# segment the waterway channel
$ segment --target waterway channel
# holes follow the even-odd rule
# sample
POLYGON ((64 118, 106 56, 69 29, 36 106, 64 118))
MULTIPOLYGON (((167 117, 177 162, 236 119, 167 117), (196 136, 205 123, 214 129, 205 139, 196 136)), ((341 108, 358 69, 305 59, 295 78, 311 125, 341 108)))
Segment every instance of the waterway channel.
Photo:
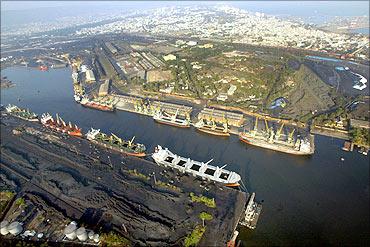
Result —
POLYGON ((190 129, 184 129, 157 124, 149 117, 127 112, 117 111, 113 113, 99 111, 82 107, 73 100, 71 72, 69 68, 53 69, 46 72, 24 67, 13 67, 1 70, 1 76, 6 76, 15 83, 15 87, 1 90, 1 104, 16 104, 21 107, 26 107, 39 114, 44 112, 57 113, 66 121, 70 121, 82 127, 85 133, 91 127, 98 128, 107 133, 113 133, 124 138, 136 137, 136 141, 145 144, 150 152, 158 144, 169 148, 180 155, 198 160, 206 161, 213 159, 212 165, 228 164, 227 168, 240 173, 249 192, 256 192, 257 199, 263 202, 263 211, 255 231, 240 229, 242 246, 267 245, 288 245, 292 246, 307 245, 319 246, 326 245, 369 245, 369 158, 356 152, 344 152, 340 148, 344 141, 333 138, 320 136, 315 137, 316 153, 310 157, 300 157, 249 146, 239 142, 235 135, 228 138, 213 137, 190 129))

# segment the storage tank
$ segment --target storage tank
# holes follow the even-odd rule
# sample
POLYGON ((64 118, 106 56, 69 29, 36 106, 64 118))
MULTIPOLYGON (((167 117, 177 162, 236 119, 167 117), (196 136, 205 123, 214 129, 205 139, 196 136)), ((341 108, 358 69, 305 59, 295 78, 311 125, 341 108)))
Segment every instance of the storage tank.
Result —
POLYGON ((98 243, 99 241, 99 234, 94 234, 93 241, 94 239, 94 242, 98 243))
POLYGON ((94 234, 93 230, 92 232, 91 230, 88 234, 88 238, 91 240, 93 240, 94 234))
POLYGON ((22 224, 17 221, 16 221, 12 222, 12 223, 8 225, 7 230, 8 228, 9 233, 15 236, 21 233, 23 229, 22 224))
POLYGON ((74 240, 76 238, 76 234, 77 224, 76 222, 71 222, 69 225, 68 224, 64 230, 64 233, 69 240, 74 240))
POLYGON ((88 237, 87 234, 86 229, 83 227, 81 227, 77 229, 76 232, 77 238, 81 241, 86 241, 88 237))
POLYGON ((9 222, 5 220, 1 222, 0 225, 0 231, 1 235, 7 235, 9 232, 7 228, 9 224, 9 222))

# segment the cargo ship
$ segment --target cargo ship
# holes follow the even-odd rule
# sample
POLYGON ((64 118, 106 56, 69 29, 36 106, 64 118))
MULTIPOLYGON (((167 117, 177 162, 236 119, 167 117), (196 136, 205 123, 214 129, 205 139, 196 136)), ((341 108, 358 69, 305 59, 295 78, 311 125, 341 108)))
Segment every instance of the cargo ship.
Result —
POLYGON ((212 160, 212 159, 206 163, 192 160, 191 159, 182 157, 173 153, 166 148, 162 148, 159 144, 155 149, 155 151, 152 155, 153 160, 159 165, 176 169, 184 173, 192 174, 193 176, 197 176, 207 180, 210 180, 222 183, 230 187, 235 187, 239 186, 239 182, 241 179, 240 175, 234 172, 224 169, 226 165, 221 167, 208 165, 212 160))
POLYGON ((165 112, 160 111, 153 116, 153 118, 156 122, 173 126, 184 128, 188 128, 190 127, 190 123, 189 119, 183 119, 178 117, 178 109, 175 114, 171 116, 165 112))
POLYGON ((109 148, 118 152, 126 154, 131 156, 142 157, 146 156, 146 152, 145 154, 146 149, 144 145, 143 144, 135 143, 133 142, 135 137, 134 137, 129 141, 123 140, 112 133, 110 137, 107 134, 100 132, 100 129, 95 129, 91 128, 91 130, 86 134, 86 138, 90 141, 94 143, 98 144, 107 148, 109 148))
POLYGON ((216 124, 213 120, 211 121, 207 121, 203 119, 202 119, 199 121, 194 125, 199 131, 214 135, 221 136, 230 136, 230 135, 227 123, 225 123, 221 126, 216 125, 216 124))
POLYGON ((314 153, 314 136, 311 134, 305 138, 298 136, 295 139, 293 135, 296 130, 291 131, 288 137, 284 140, 281 138, 282 129, 284 125, 282 124, 277 132, 274 132, 272 128, 269 128, 266 120, 265 119, 266 127, 266 131, 262 132, 257 130, 257 126, 258 118, 256 118, 255 126, 253 130, 246 132, 246 131, 239 133, 239 139, 243 142, 248 144, 260 147, 290 154, 299 155, 310 155, 314 153))
POLYGON ((255 229, 260 215, 262 210, 262 204, 258 203, 254 201, 255 195, 255 193, 253 192, 248 202, 244 213, 244 217, 239 223, 240 225, 245 226, 251 229, 255 229))
POLYGON ((7 113, 16 117, 20 118, 24 120, 31 121, 35 121, 33 122, 39 121, 38 119, 38 115, 34 113, 29 111, 29 109, 24 109, 17 107, 19 106, 9 104, 5 109, 6 109, 7 113))
POLYGON ((57 131, 60 132, 65 133, 69 135, 78 137, 82 137, 82 133, 81 128, 80 128, 76 125, 72 125, 70 121, 68 125, 65 123, 62 118, 60 118, 57 113, 55 121, 54 118, 48 113, 43 113, 41 118, 40 120, 41 122, 44 126, 57 131))
POLYGON ((80 104, 86 107, 87 107, 100 110, 103 111, 114 111, 114 106, 112 104, 108 103, 104 103, 90 100, 86 97, 83 97, 80 102, 80 104))

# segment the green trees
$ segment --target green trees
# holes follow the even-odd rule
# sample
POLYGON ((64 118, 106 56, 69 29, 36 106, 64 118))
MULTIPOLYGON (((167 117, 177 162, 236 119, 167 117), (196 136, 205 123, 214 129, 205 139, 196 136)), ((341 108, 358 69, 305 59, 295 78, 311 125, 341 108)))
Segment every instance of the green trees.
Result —
POLYGON ((365 146, 369 147, 370 145, 370 131, 369 129, 359 128, 354 128, 350 130, 350 137, 352 141, 356 144, 361 146, 365 146))

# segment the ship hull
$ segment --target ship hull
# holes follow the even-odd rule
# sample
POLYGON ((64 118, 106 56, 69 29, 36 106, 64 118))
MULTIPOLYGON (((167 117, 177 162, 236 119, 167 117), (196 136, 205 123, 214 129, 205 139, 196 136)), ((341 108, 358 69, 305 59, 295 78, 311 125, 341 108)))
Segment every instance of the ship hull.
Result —
POLYGON ((264 141, 256 140, 252 140, 252 138, 242 137, 240 135, 239 140, 247 144, 259 147, 285 153, 296 155, 311 155, 314 153, 310 152, 304 152, 287 147, 280 146, 276 144, 268 143, 264 141))
POLYGON ((226 137, 230 136, 230 133, 216 130, 213 130, 209 128, 199 127, 201 128, 197 128, 197 130, 205 133, 218 136, 222 136, 226 137))
POLYGON ((122 149, 116 148, 106 144, 100 142, 95 140, 89 140, 92 142, 96 144, 104 147, 107 148, 111 149, 117 152, 125 154, 130 156, 139 157, 145 157, 146 155, 146 153, 142 152, 137 152, 127 151, 122 149))
POLYGON ((97 105, 89 104, 81 104, 85 107, 94 109, 103 111, 112 112, 114 111, 114 108, 101 106, 97 105))
POLYGON ((56 131, 59 132, 67 134, 71 136, 77 137, 81 137, 83 136, 81 130, 77 131, 78 130, 71 131, 66 128, 61 126, 57 126, 53 124, 46 124, 48 123, 42 125, 44 126, 51 129, 56 131))
POLYGON ((34 122, 38 122, 40 120, 37 118, 27 118, 13 114, 11 114, 11 115, 26 121, 34 122))
POLYGON ((157 122, 161 124, 164 124, 176 127, 185 128, 190 128, 190 124, 182 124, 174 123, 169 121, 157 119, 153 119, 157 122))

